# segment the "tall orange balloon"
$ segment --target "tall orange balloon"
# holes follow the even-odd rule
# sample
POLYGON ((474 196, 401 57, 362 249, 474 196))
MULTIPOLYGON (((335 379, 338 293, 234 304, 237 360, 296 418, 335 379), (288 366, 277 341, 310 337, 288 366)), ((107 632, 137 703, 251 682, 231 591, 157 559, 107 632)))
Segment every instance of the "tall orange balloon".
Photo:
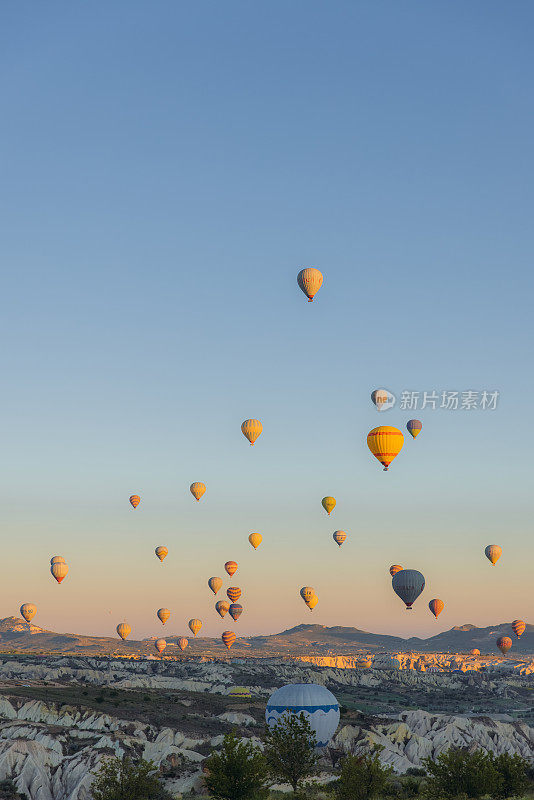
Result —
POLYGON ((249 542, 253 547, 256 550, 262 541, 262 535, 256 532, 255 533, 251 533, 248 538, 249 542))
POLYGON ((140 501, 140 497, 137 495, 134 495, 130 496, 129 500, 134 509, 139 505, 140 501))
POLYGON ((401 431, 395 427, 387 426, 378 426, 370 431, 367 437, 367 443, 371 452, 383 466, 385 471, 387 471, 391 463, 401 450, 404 443, 404 437, 401 431))
POLYGON ((231 578, 234 575, 238 568, 238 564, 234 561, 227 561, 224 566, 226 571, 231 578))
POLYGON ((499 545, 492 544, 485 547, 485 554, 488 559, 494 567, 502 554, 502 549, 499 545))
POLYGON ((206 491, 206 487, 204 483, 200 482, 193 482, 190 487, 190 492, 198 502, 206 491))
POLYGON ((238 587, 229 587, 227 590, 227 595, 230 600, 234 603, 240 598, 242 593, 240 588, 238 587))
POLYGON ((131 631, 131 628, 127 622, 123 622, 118 624, 116 629, 117 633, 122 640, 125 640, 129 635, 131 631))
POLYGON ((439 599, 433 599, 429 601, 429 608, 431 612, 435 617, 436 619, 443 610, 444 606, 444 602, 439 599))
POLYGON ((297 282, 299 287, 307 297, 309 302, 313 302, 314 297, 321 287, 323 282, 323 275, 317 268, 312 267, 301 269, 297 276, 297 282))
POLYGON ((158 558, 162 562, 168 554, 168 550, 167 547, 163 546, 159 546, 155 548, 155 553, 158 558))
POLYGON ((512 623, 512 628, 518 639, 519 639, 524 632, 526 628, 525 622, 521 620, 514 620, 512 623))
POLYGON ((228 649, 230 649, 237 638, 235 633, 230 631, 224 631, 221 637, 223 642, 228 649))
POLYGON ((241 426, 242 433, 248 440, 252 446, 261 434, 263 429, 262 424, 259 420, 255 419, 248 419, 243 422, 241 426))

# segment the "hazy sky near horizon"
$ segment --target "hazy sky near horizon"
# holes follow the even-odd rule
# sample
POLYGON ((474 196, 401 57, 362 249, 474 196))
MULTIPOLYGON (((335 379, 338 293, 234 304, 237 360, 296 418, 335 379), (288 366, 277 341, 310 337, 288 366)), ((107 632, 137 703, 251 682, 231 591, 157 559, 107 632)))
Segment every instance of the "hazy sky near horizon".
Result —
POLYGON ((53 630, 111 635, 122 618, 132 625, 132 639, 162 633, 154 611, 164 605, 173 612, 164 632, 185 633, 188 618, 200 617, 205 634, 274 632, 305 621, 424 637, 462 623, 488 625, 520 617, 534 622, 532 513, 533 283, 534 106, 532 45, 534 9, 528 2, 316 2, 143 2, 136 0, 4 5, 0 11, 2 332, 2 535, 4 564, 0 616, 16 615, 22 601, 39 605, 35 623, 53 630), (382 385, 393 391, 499 391, 497 410, 374 410, 369 392, 382 385), (366 433, 378 423, 403 427, 415 415, 425 425, 416 442, 406 435, 404 449, 386 474, 366 448, 366 433), (206 582, 230 558, 241 565, 230 585, 240 585, 245 612, 238 623, 218 620, 206 582), (428 586, 410 615, 391 589, 388 568, 394 562, 423 571, 428 586), (299 268, 314 264, 326 278, 315 302, 309 305, 295 283, 299 268), (239 429, 248 416, 262 419, 264 434, 251 449, 239 429), (49 558, 64 554, 71 572, 60 587, 49 574, 49 558), (311 615, 297 593, 302 585, 313 585, 321 601, 311 615), (487 543, 501 544, 504 555, 494 569, 483 555, 487 543), (434 596, 447 604, 437 624, 426 606, 434 596), (200 505, 188 491, 196 479, 208 485, 200 505), (329 519, 319 503, 327 493, 339 503, 329 519), (246 539, 253 530, 265 537, 256 553, 246 539), (335 528, 349 534, 341 549, 331 539, 335 528), (170 549, 163 565, 152 553, 162 543, 170 549), (127 501, 133 492, 143 497, 135 512, 127 501))

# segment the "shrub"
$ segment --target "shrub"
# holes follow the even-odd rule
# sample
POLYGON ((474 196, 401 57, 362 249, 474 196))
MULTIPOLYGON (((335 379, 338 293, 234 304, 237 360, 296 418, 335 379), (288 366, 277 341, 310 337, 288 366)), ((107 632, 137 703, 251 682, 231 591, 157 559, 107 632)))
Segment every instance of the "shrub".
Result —
POLYGON ((267 769, 266 763, 261 751, 249 742, 241 742, 235 733, 225 735, 221 751, 213 753, 204 763, 207 774, 204 779, 206 786, 213 797, 219 800, 259 800, 267 795, 266 787, 267 769))
POLYGON ((393 771, 390 767, 383 767, 380 761, 379 752, 358 756, 348 756, 342 761, 341 774, 335 786, 335 794, 336 800, 373 800, 381 795, 387 787, 388 781, 393 771))
POLYGON ((281 717, 273 727, 268 729, 265 739, 264 755, 266 759, 269 771, 273 778, 290 784, 295 795, 305 780, 315 774, 317 767, 316 738, 307 719, 303 713, 297 714, 288 712, 281 717))
POLYGON ((427 797, 441 800, 450 798, 451 800, 461 796, 470 800, 483 797, 485 795, 493 795, 500 787, 502 780, 495 766, 493 756, 478 750, 472 753, 464 749, 451 749, 439 755, 435 762, 428 758, 423 762, 427 771, 427 778, 424 785, 424 790, 427 797))
POLYGON ((135 764, 129 759, 109 758, 104 760, 96 774, 91 790, 93 800, 171 800, 171 796, 164 790, 155 766, 152 762, 142 760, 135 764))

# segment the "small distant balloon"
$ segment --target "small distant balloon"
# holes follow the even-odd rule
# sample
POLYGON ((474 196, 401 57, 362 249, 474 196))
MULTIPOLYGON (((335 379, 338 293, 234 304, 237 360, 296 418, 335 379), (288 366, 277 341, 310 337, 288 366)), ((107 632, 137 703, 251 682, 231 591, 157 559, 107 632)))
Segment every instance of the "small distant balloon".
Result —
POLYGON ((391 463, 403 447, 404 439, 402 432, 397 428, 389 426, 378 426, 370 431, 367 437, 367 443, 370 451, 384 467, 384 471, 387 471, 391 463))
POLYGON ((491 563, 494 566, 501 556, 502 554, 502 549, 500 546, 492 544, 493 545, 488 545, 485 549, 485 554, 488 559, 491 563))
POLYGON ((155 548, 155 553, 158 558, 162 563, 168 554, 168 550, 167 547, 163 546, 159 546, 155 548))
POLYGON ((479 656, 481 653, 479 649, 475 648, 474 648, 469 651, 469 654, 475 656, 479 656))
POLYGON ((200 630, 202 626, 202 622, 198 619, 194 618, 189 620, 188 625, 195 637, 200 630))
POLYGON ((167 643, 165 639, 161 638, 156 640, 154 644, 155 648, 158 652, 159 653, 163 652, 167 646, 167 643))
POLYGON ((343 544, 346 539, 347 535, 344 531, 340 530, 333 532, 333 538, 336 543, 340 546, 343 544))
POLYGON ((262 541, 262 535, 259 533, 251 533, 248 538, 249 542, 256 550, 262 541))
POLYGON ((217 612, 221 617, 222 618, 228 613, 230 606, 230 604, 226 601, 220 600, 222 601, 218 601, 215 605, 215 608, 217 612))
POLYGON ((512 640, 508 637, 499 637, 496 641, 496 645, 503 655, 506 655, 509 650, 511 649, 512 645, 512 640))
POLYGON ((413 438, 416 438, 422 430, 422 422, 416 419, 412 419, 407 422, 406 428, 413 438))
POLYGON ((139 505, 141 497, 137 495, 133 495, 129 497, 129 501, 135 510, 135 508, 139 505))
POLYGON ((521 620, 514 620, 512 623, 512 628, 518 639, 519 639, 524 632, 526 628, 526 623, 521 620))
POLYGON ((190 487, 190 491, 193 496, 198 502, 205 493, 206 491, 206 487, 204 483, 200 482, 193 482, 190 487))
POLYGON ((435 617, 436 619, 443 610, 444 606, 444 602, 440 599, 433 599, 429 601, 429 608, 431 612, 435 617))
POLYGON ((231 578, 234 575, 238 568, 238 564, 234 561, 227 561, 224 566, 226 571, 231 578))
POLYGON ((395 565, 391 565, 389 569, 390 575, 393 577, 396 573, 401 571, 404 568, 400 565, 396 564, 395 565))
POLYGON ((157 615, 163 625, 167 622, 170 617, 170 613, 169 609, 165 608, 161 608, 157 610, 157 615))
POLYGON ((219 577, 211 577, 208 581, 208 585, 212 592, 215 594, 219 591, 223 583, 222 579, 219 577))
POLYGON ((63 561, 59 562, 55 562, 52 564, 50 569, 51 573, 57 582, 60 584, 68 574, 69 568, 67 564, 63 561))
POLYGON ((21 615, 27 623, 30 623, 37 611, 37 607, 32 603, 24 603, 20 608, 20 613, 21 615))
POLYGON ((413 604, 425 588, 425 581, 424 577, 419 571, 411 569, 405 569, 398 572, 393 576, 392 583, 393 590, 404 602, 407 610, 411 610, 413 604))
POLYGON ((323 275, 317 268, 309 267, 300 270, 297 276, 297 282, 299 287, 308 298, 308 302, 312 302, 315 296, 321 287, 323 282, 323 275))
POLYGON ((128 637, 131 632, 131 628, 129 624, 125 622, 122 622, 117 625, 116 631, 120 638, 124 640, 128 637))
POLYGON ((189 643, 187 638, 183 637, 182 637, 178 640, 177 644, 181 651, 184 651, 188 644, 189 643))
POLYGON ((261 434, 263 429, 262 424, 259 420, 255 419, 248 419, 243 422, 241 426, 242 433, 248 440, 252 446, 261 434))
POLYGON ((223 642, 228 649, 230 649, 236 640, 236 633, 229 631, 224 631, 221 637, 223 642))
POLYGON ((236 622, 241 615, 243 611, 243 606, 238 603, 232 603, 229 608, 229 614, 236 622))
POLYGON ((229 587, 227 590, 227 595, 229 599, 233 602, 237 602, 241 596, 242 593, 240 588, 238 587, 229 587))
POLYGON ((323 507, 326 511, 329 516, 336 505, 336 499, 330 496, 326 496, 322 499, 321 503, 323 507))

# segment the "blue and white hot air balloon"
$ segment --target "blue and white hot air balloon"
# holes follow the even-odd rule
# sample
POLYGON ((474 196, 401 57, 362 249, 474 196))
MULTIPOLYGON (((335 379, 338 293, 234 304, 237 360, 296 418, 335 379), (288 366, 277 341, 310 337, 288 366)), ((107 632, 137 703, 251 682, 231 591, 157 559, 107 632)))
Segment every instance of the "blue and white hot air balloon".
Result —
POLYGON ((315 684, 289 684, 275 691, 268 700, 266 710, 266 721, 268 726, 273 727, 285 714, 293 712, 297 714, 304 713, 316 737, 318 747, 326 747, 338 727, 340 716, 339 704, 334 695, 323 686, 315 684))

